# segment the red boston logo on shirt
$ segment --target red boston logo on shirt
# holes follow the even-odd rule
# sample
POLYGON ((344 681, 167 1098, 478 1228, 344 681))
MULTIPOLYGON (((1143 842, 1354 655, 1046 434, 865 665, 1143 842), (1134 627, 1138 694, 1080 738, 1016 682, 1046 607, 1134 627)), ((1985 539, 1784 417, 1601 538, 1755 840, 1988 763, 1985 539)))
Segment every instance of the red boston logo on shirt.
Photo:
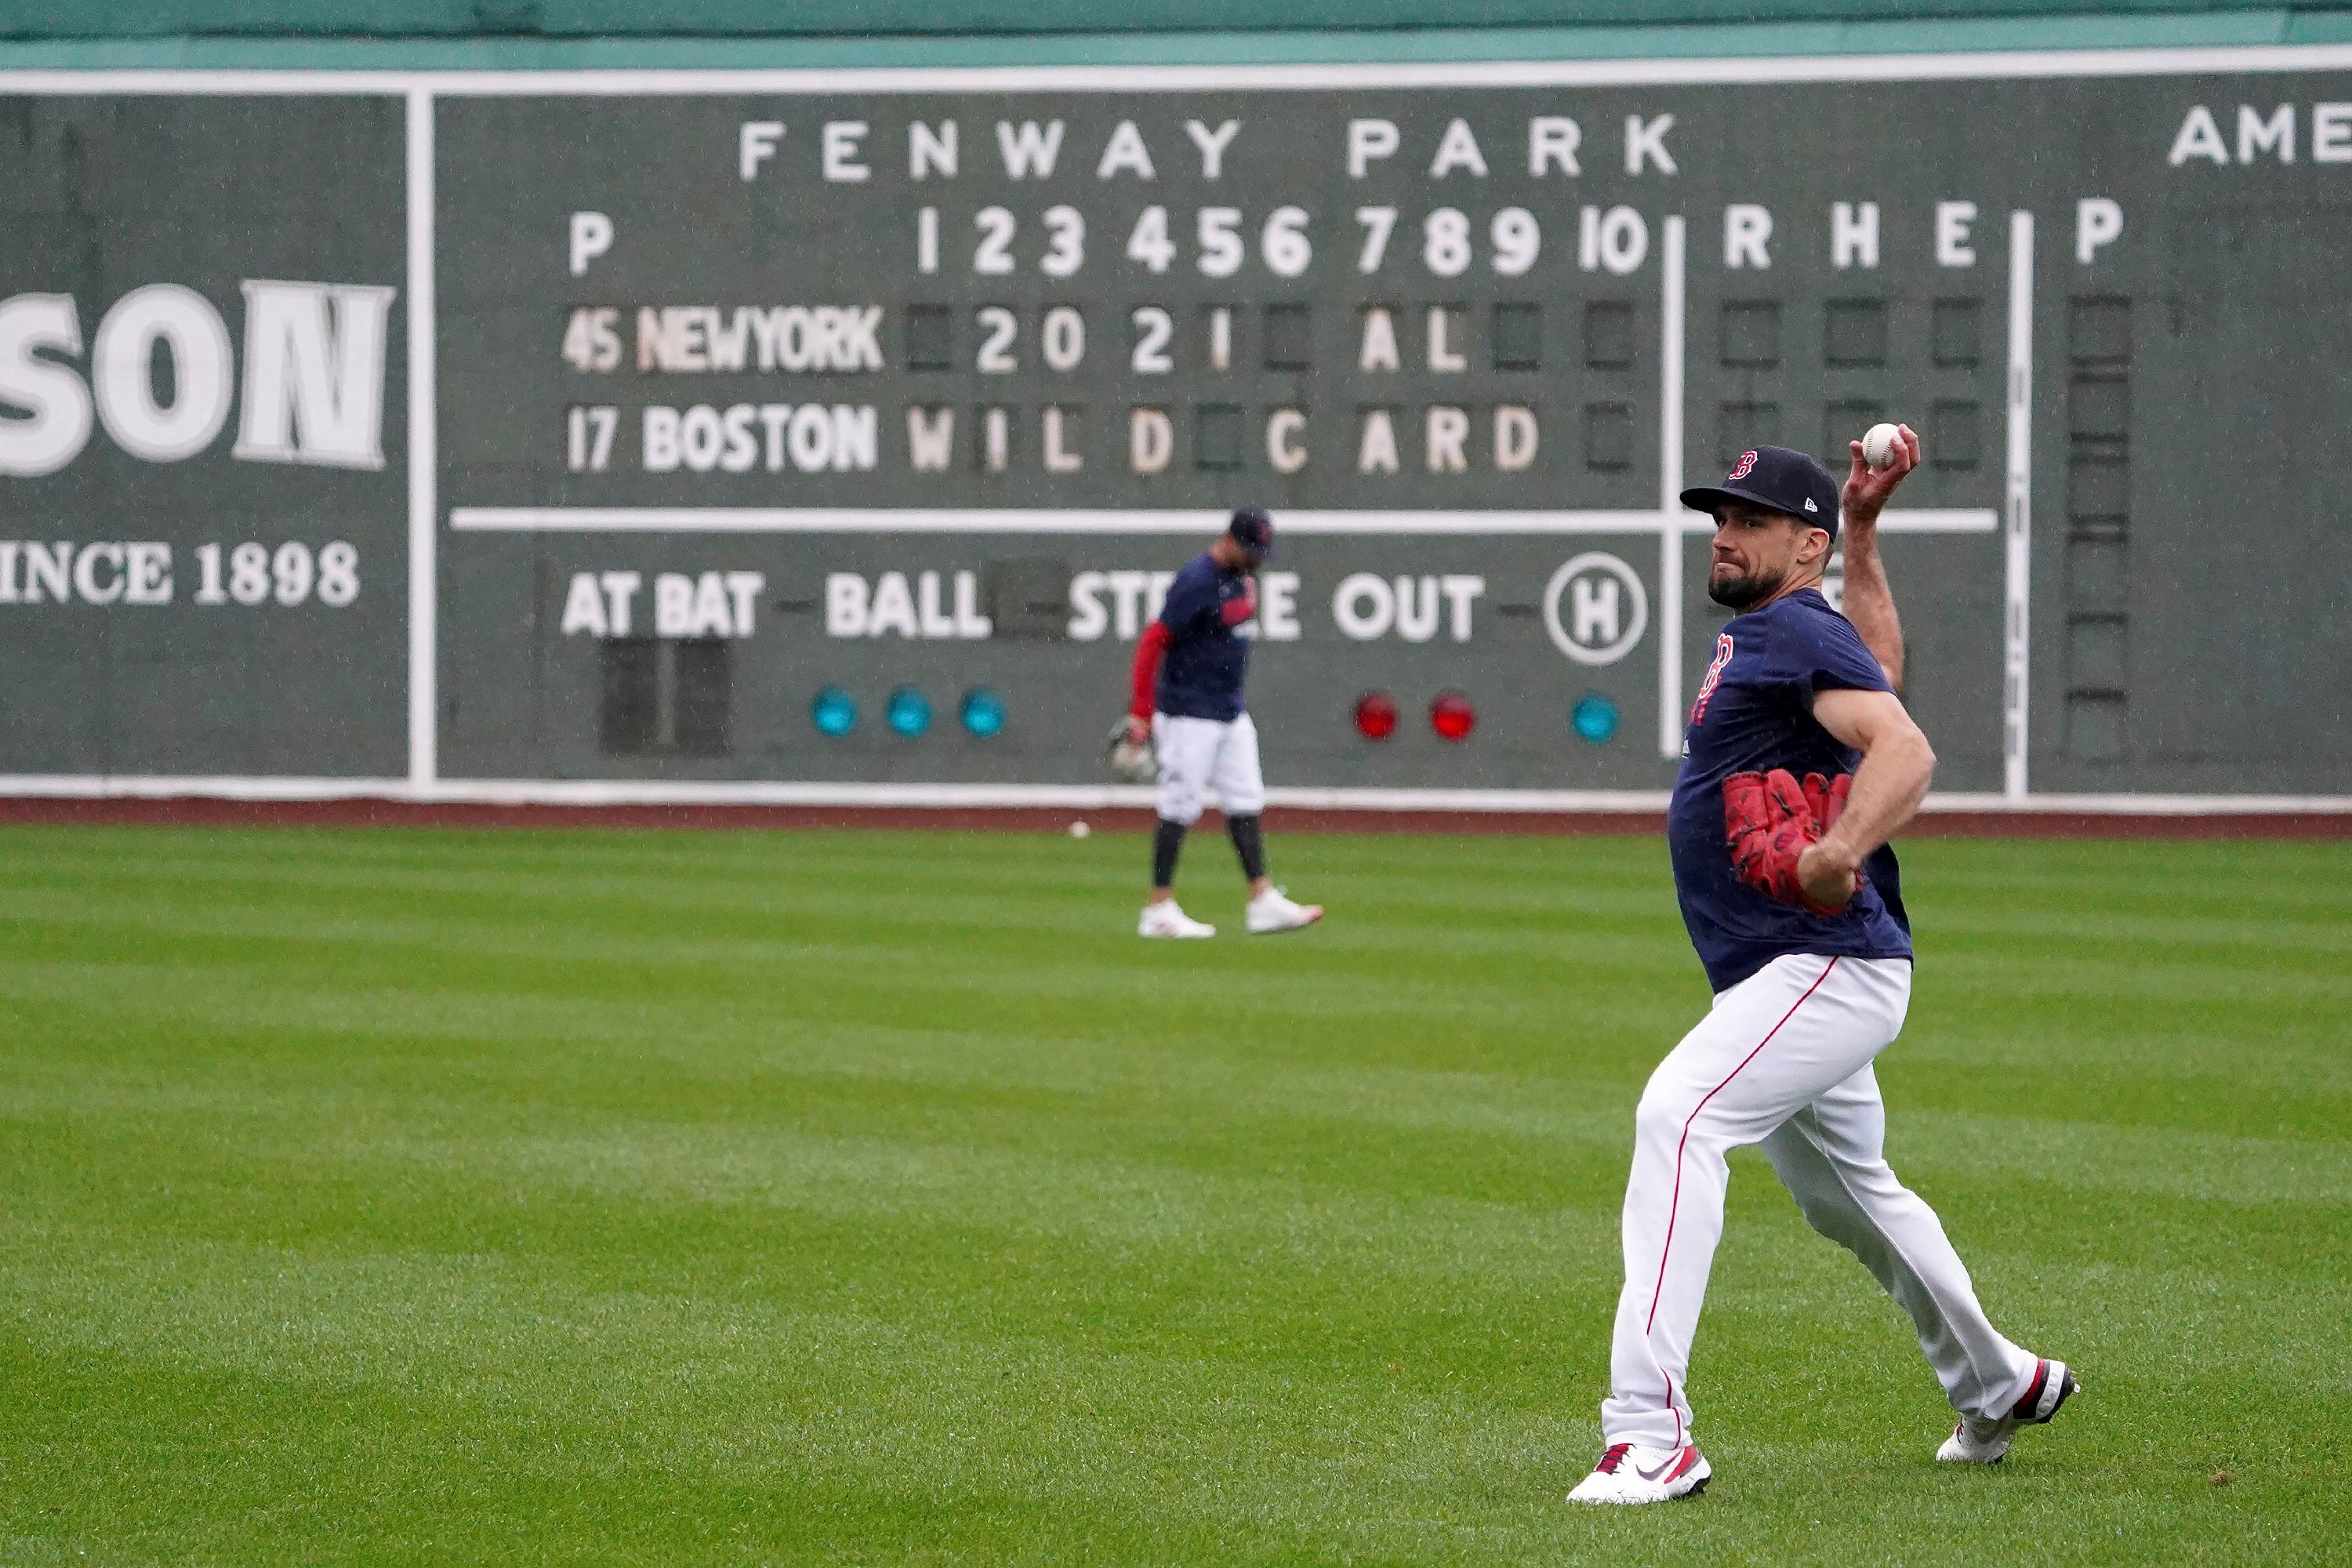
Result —
POLYGON ((1727 477, 1727 483, 1735 482, 1748 476, 1758 459, 1758 451, 1748 450, 1742 455, 1734 468, 1727 477))
POLYGON ((1728 633, 1718 634, 1715 655, 1705 675, 1690 716, 1690 725, 1695 726, 1700 723, 1709 700, 1717 688, 1723 671, 1734 655, 1734 640, 1728 633))

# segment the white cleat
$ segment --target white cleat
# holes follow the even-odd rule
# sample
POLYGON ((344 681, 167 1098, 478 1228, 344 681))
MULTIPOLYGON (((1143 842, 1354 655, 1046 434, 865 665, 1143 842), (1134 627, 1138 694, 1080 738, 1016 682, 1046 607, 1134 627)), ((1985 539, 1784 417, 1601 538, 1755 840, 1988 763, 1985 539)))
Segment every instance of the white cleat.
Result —
POLYGON ((1674 1447, 1655 1447, 1626 1443, 1609 1445, 1593 1470, 1566 1497, 1570 1503, 1633 1505, 1660 1502, 1700 1494, 1711 1478, 1711 1468, 1695 1444, 1674 1447))
POLYGON ((2007 1415, 2000 1417, 1963 1417, 1936 1455, 1938 1462, 1996 1465, 2003 1460, 2020 1426, 2049 1423, 2063 1404, 2081 1385, 2063 1362, 2038 1360, 2034 1379, 2021 1398, 2007 1415))
POLYGON ((1325 913, 1321 905, 1300 905, 1291 900, 1278 889, 1269 889, 1266 892, 1250 900, 1246 907, 1246 929, 1250 934, 1268 934, 1304 928, 1320 921, 1325 913))
POLYGON ((1188 918, 1172 899, 1145 905, 1139 921, 1138 934, 1147 938, 1196 939, 1214 937, 1216 928, 1213 925, 1188 918))

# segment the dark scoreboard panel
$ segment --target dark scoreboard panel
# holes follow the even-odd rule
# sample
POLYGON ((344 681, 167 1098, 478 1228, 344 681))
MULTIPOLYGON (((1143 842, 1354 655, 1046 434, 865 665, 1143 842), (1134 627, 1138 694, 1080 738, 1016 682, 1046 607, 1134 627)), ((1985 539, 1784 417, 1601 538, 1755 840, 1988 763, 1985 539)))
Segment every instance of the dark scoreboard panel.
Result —
POLYGON ((1081 782, 1097 777, 1092 742, 1118 703, 1138 615, 1097 614, 1103 583, 1172 571, 1234 503, 1298 518, 1278 564, 1290 616, 1260 643, 1253 694, 1278 777, 1294 784, 1654 788, 1670 777, 1676 721, 1722 619, 1702 593, 1706 550, 1667 498, 1767 439, 1830 453, 1882 416, 1920 426, 1930 455, 1888 549, 1913 642, 1914 695, 1956 788, 2136 788, 2313 787, 2294 749, 2261 742, 2250 709, 2316 699, 2323 682, 2257 652, 2285 624, 2339 672, 2347 652, 2325 574, 2300 570, 2336 503, 2271 483, 2289 406, 2338 407, 2344 308, 2329 277, 2345 228, 2352 80, 2316 75, 1599 86, 1187 85, 1177 74, 1097 90, 852 89, 688 96, 466 97, 438 104, 442 503, 453 511, 442 634, 451 690, 442 763, 454 774, 1081 782), (665 635, 646 609, 665 573, 741 606, 665 635), (2252 492, 2276 509, 2231 533, 2221 581, 2192 564, 2252 492), (1438 740, 1423 716, 1448 691, 1478 713, 1467 743, 1438 740), (1366 691, 1396 700, 1398 733, 1368 742, 1351 715, 1366 691), (1002 701, 1002 731, 977 738, 954 721, 975 687, 1002 701), (935 721, 910 736, 886 722, 897 692, 919 693, 935 721), (837 736, 814 721, 818 696, 851 698, 859 720, 837 736), (610 573, 641 581, 624 633, 610 573))

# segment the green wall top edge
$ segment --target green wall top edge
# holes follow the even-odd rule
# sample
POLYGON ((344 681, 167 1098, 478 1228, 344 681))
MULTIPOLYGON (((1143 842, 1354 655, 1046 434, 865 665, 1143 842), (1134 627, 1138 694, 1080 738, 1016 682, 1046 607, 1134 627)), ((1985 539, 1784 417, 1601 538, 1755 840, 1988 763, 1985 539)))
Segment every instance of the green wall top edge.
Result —
POLYGON ((2063 14, 2137 15, 2341 9, 2344 0, 1898 0, 1891 9, 1886 0, 1295 0, 1276 14, 1256 0, 0 0, 0 37, 27 39, 114 39, 209 37, 262 38, 372 37, 386 38, 816 37, 1209 32, 1697 26, 1866 22, 1898 15, 1909 20, 1992 20, 2063 14))
POLYGON ((2352 11, 2303 14, 2273 10, 2124 17, 2090 15, 1983 20, 1785 23, 1694 26, 1537 27, 1418 30, 875 37, 856 38, 312 39, 191 37, 101 40, 0 41, 0 69, 422 69, 812 68, 972 66, 1181 64, 1187 65, 1830 56, 2323 44, 2352 40, 2352 11))

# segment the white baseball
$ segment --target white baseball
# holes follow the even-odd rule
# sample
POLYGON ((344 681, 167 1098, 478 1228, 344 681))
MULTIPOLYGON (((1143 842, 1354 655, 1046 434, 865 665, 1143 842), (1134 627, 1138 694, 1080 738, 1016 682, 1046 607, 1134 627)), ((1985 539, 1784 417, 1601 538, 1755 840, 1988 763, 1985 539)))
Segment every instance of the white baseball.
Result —
POLYGON ((1090 835, 1090 826, 1083 820, 1073 820, 1068 826, 1069 836, 1075 839, 1085 839, 1090 835))
POLYGON ((1880 423, 1871 427, 1863 437, 1864 458, 1872 469, 1882 469, 1891 465, 1898 449, 1899 437, 1898 426, 1890 423, 1880 423))

